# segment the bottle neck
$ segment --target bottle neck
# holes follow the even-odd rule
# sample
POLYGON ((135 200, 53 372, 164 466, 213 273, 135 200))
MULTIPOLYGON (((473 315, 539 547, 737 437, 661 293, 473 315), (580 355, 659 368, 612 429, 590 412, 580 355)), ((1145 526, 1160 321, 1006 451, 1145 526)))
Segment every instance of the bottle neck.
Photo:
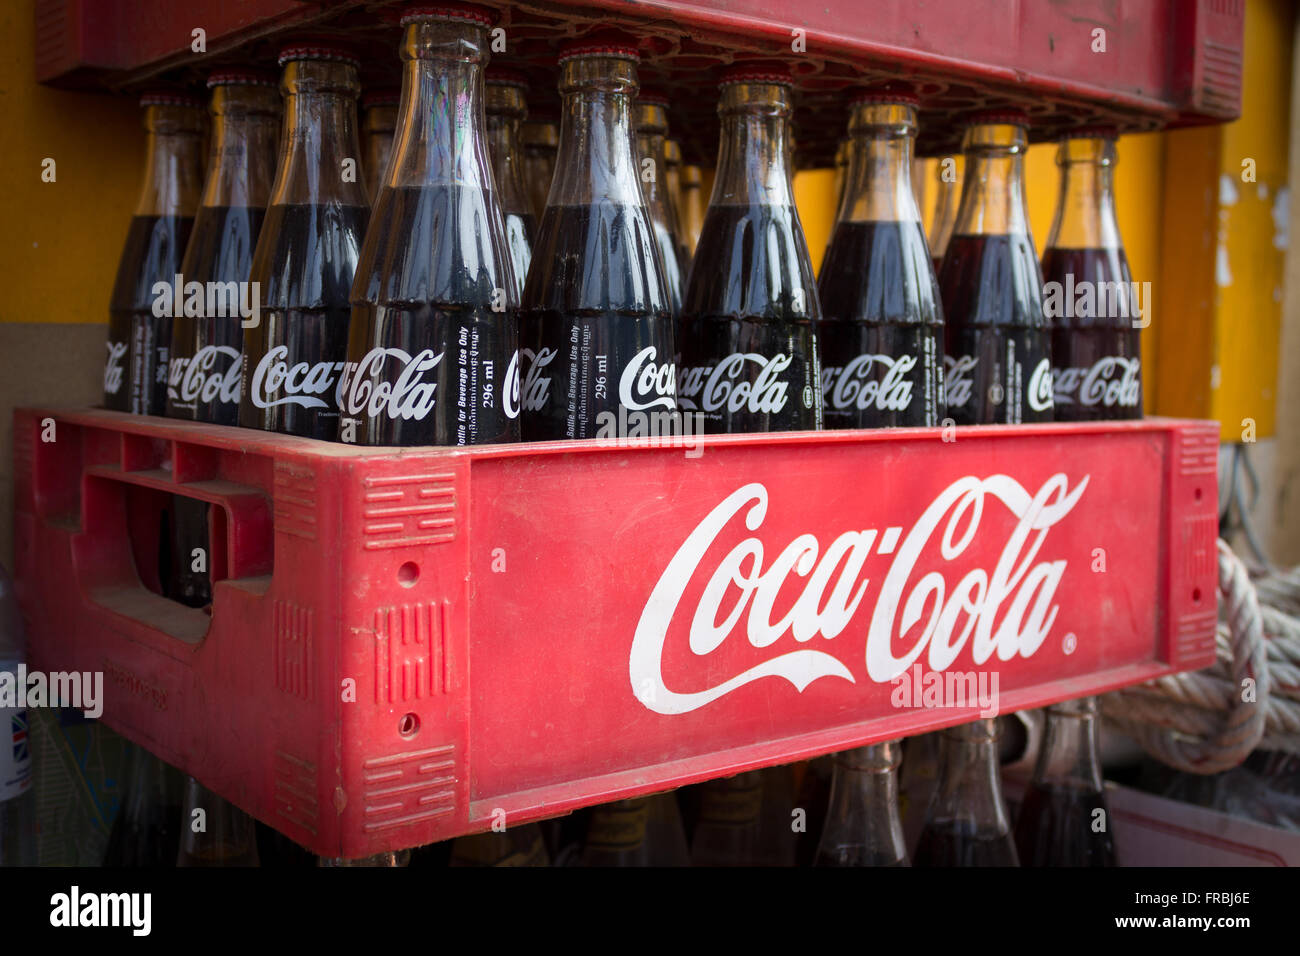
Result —
POLYGON ((520 129, 526 112, 521 92, 516 87, 491 85, 487 89, 487 136, 495 183, 503 211, 508 214, 524 215, 530 212, 522 169, 523 156, 520 138, 520 129))
POLYGON ((1103 785, 1097 750, 1097 732, 1096 728, 1097 706, 1096 698, 1088 697, 1052 706, 1048 709, 1043 743, 1036 763, 1033 780, 1036 786, 1063 786, 1100 792, 1103 785))
POLYGON ((485 59, 486 29, 478 24, 442 20, 414 21, 406 27, 402 50, 404 65, 401 103, 387 179, 380 187, 455 185, 489 191, 492 185, 487 149, 482 70, 485 59))
POLYGON ((675 235, 675 217, 668 201, 668 183, 669 165, 667 159, 667 119, 665 107, 657 104, 637 103, 635 106, 638 154, 641 161, 651 160, 650 170, 642 168, 640 178, 645 200, 657 219, 666 224, 675 235))
POLYGON ((147 132, 146 159, 143 187, 135 212, 136 216, 191 217, 196 213, 202 187, 201 156, 203 125, 203 111, 193 106, 151 105, 145 108, 144 126, 147 132))
POLYGON ((1014 124, 995 123, 973 126, 967 131, 964 146, 965 166, 961 201, 953 231, 953 235, 1017 234, 1030 235, 1025 192, 1024 158, 1027 142, 1024 130, 1014 124))
POLYGON ((838 853, 850 858, 858 865, 888 865, 906 862, 906 847, 898 811, 898 769, 900 758, 899 742, 889 741, 835 754, 826 828, 821 844, 819 856, 828 861, 838 853), (850 847, 855 849, 850 853, 844 852, 850 847))
POLYGON ((980 830, 1008 833, 1009 827, 1001 791, 996 720, 978 720, 944 731, 939 782, 932 817, 937 820, 966 822, 980 830))
POLYGON ((1115 160, 1115 147, 1113 141, 1101 138, 1072 138, 1062 141, 1058 151, 1057 162, 1061 169, 1060 188, 1057 205, 1047 244, 1048 248, 1066 248, 1083 249, 1094 248, 1116 249, 1121 247, 1113 197, 1113 168, 1115 160))
POLYGON ((596 203, 640 206, 644 203, 634 142, 633 101, 637 88, 636 67, 632 61, 616 57, 575 57, 563 63, 560 89, 563 100, 556 166, 547 205, 577 205, 596 203))
POLYGON ((280 107, 277 92, 271 87, 230 85, 215 87, 212 98, 213 134, 208 176, 201 203, 208 207, 265 208, 269 201, 274 175, 280 107))
POLYGON ((935 166, 934 195, 932 235, 929 242, 932 257, 937 260, 942 258, 954 229, 961 192, 963 157, 959 155, 940 157, 935 166))
POLYGON ((366 207, 368 203, 359 169, 360 152, 357 132, 356 103, 359 88, 356 68, 349 64, 317 60, 297 60, 286 63, 282 85, 285 102, 285 124, 282 136, 280 162, 271 200, 271 205, 315 205, 329 203, 366 207))
POLYGON ((732 83, 723 87, 719 108, 721 119, 721 133, 717 173, 710 201, 710 205, 754 205, 793 206, 793 194, 788 165, 787 137, 789 132, 790 89, 782 84, 758 83, 732 83))
POLYGON ((860 104, 854 108, 850 122, 850 140, 845 181, 836 221, 879 221, 920 222, 920 214, 912 187, 912 154, 916 125, 915 108, 904 104, 860 104))

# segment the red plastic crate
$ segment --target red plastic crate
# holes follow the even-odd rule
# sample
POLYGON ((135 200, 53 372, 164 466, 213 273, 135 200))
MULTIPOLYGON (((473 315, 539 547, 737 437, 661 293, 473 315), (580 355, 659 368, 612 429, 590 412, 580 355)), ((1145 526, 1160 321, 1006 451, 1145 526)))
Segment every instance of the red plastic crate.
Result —
POLYGON ((469 449, 364 449, 250 431, 93 411, 21 411, 15 414, 16 544, 19 592, 31 624, 33 668, 106 672, 103 721, 319 854, 357 857, 487 828, 499 807, 512 825, 607 800, 971 720, 975 708, 900 707, 892 675, 919 644, 915 682, 931 671, 997 678, 1001 712, 1103 691, 1214 661, 1217 424, 1180 421, 710 437, 692 449, 573 442, 469 449), (213 502, 213 615, 172 604, 147 589, 157 504, 175 492, 213 502), (928 629, 941 587, 943 607, 982 606, 928 629))
MULTIPOLYGON (((1052 139, 1079 122, 1115 124, 1124 131, 1236 119, 1240 104, 1245 0, 1021 0, 826 0, 810 5, 786 0, 553 0, 544 4, 486 1, 498 11, 507 46, 493 58, 523 69, 535 79, 528 99, 533 110, 556 106, 554 54, 562 41, 600 27, 614 27, 640 38, 643 81, 661 87, 672 96, 671 127, 688 161, 712 165, 717 152, 716 82, 729 64, 740 57, 781 57, 794 69, 801 94, 794 119, 801 165, 828 166, 845 126, 848 95, 851 89, 901 76, 917 84, 923 99, 917 150, 928 155, 959 148, 962 114, 976 108, 1015 105, 1031 114, 1033 139, 1052 139), (1104 30, 1105 51, 1094 50, 1094 30, 1104 30), (792 50, 795 29, 802 31, 802 51, 792 50)), ((290 0, 190 0, 36 0, 36 70, 38 81, 64 86, 134 87, 164 75, 199 82, 207 69, 232 63, 274 64, 276 51, 290 30, 334 33, 356 45, 364 57, 363 84, 395 82, 401 0, 339 0, 323 5, 290 0), (206 29, 206 54, 194 53, 192 30, 206 29)))

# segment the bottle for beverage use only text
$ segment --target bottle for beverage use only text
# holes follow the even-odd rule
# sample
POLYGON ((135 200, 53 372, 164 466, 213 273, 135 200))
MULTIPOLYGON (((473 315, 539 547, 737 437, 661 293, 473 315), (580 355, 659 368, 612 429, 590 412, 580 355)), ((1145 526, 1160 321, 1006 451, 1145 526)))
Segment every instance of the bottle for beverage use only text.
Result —
POLYGON ((945 384, 947 413, 958 425, 1030 423, 1052 421, 1051 354, 1051 327, 1043 312, 1041 276, 1029 225, 1024 190, 1024 160, 1027 120, 1023 114, 1001 111, 973 116, 964 138, 965 165, 960 206, 939 277, 945 320, 945 384))
POLYGON ((514 70, 489 68, 486 75, 486 99, 487 135, 495 185, 505 224, 508 248, 517 278, 521 286, 526 279, 536 235, 537 223, 525 185, 524 174, 524 154, 519 134, 521 124, 527 116, 526 92, 528 84, 526 76, 514 70))
POLYGON ((465 445, 519 440, 518 320, 521 282, 512 265, 503 215, 493 183, 485 126, 483 69, 492 17, 469 8, 418 8, 403 17, 403 93, 394 145, 357 268, 346 367, 341 388, 340 441, 369 445, 465 445))
POLYGON ((1112 866, 1116 864, 1111 816, 1106 801, 1098 756, 1097 727, 1098 708, 1095 696, 1057 703, 1048 708, 1044 736, 1031 782, 1023 798, 1016 823, 1015 839, 1022 866, 1112 866))
POLYGON ((980 719, 945 730, 938 786, 930 805, 914 857, 915 866, 1017 866, 1018 861, 1001 789, 996 719, 980 719))
POLYGON ((815 861, 816 866, 908 866, 908 856, 899 816, 898 793, 899 741, 891 741, 841 752, 834 755, 830 802, 815 861))
POLYGON ((270 205, 254 253, 249 279, 260 286, 260 315, 255 325, 245 328, 239 421, 242 426, 333 441, 338 432, 340 381, 347 350, 350 290, 370 212, 360 172, 355 103, 359 90, 356 59, 342 48, 313 43, 288 46, 281 54, 284 127, 270 205))
POLYGON ((669 193, 669 166, 667 158, 668 108, 669 100, 662 92, 641 89, 635 104, 635 119, 639 177, 662 261, 665 287, 669 300, 669 308, 674 316, 679 315, 685 279, 690 257, 682 240, 676 212, 669 193))
POLYGON ((819 429, 823 423, 817 322, 820 317, 819 299, 804 235, 794 202, 785 146, 792 93, 788 74, 741 66, 724 76, 718 110, 722 120, 719 156, 713 190, 695 254, 677 332, 679 354, 678 401, 684 413, 700 414, 706 432, 757 432, 819 429))
POLYGON ((1045 311, 1052 324, 1053 395, 1056 421, 1083 421, 1137 418, 1142 417, 1142 394, 1138 304, 1132 281, 1116 218, 1113 189, 1113 169, 1116 162, 1115 129, 1100 127, 1075 130, 1063 137, 1056 155, 1062 179, 1055 215, 1042 260, 1045 311))
POLYGON ((634 47, 610 43, 579 43, 568 48, 560 60, 563 109, 556 169, 524 292, 524 313, 521 321, 522 417, 525 440, 588 438, 656 427, 676 417, 674 328, 652 226, 640 186, 632 123, 638 56, 634 47))
POLYGON ((168 362, 173 317, 171 295, 160 298, 156 283, 174 284, 189 238, 202 187, 201 147, 204 125, 201 100, 181 92, 161 91, 148 93, 141 97, 147 139, 144 183, 124 244, 112 293, 103 386, 105 407, 135 414, 163 415, 165 409, 168 362))
POLYGON ((822 358, 824 419, 826 428, 860 428, 938 425, 943 417, 943 314, 934 270, 911 185, 911 153, 916 130, 917 99, 909 93, 883 91, 859 94, 851 108, 848 162, 839 210, 826 257, 818 276, 823 317, 817 325, 822 358))

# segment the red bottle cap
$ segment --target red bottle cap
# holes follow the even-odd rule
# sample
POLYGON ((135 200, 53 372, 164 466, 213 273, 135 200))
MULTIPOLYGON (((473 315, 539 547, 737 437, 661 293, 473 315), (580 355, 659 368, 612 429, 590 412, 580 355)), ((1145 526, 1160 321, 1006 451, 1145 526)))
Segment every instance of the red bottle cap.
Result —
POLYGON ((489 66, 485 73, 485 83, 492 85, 505 85, 518 87, 526 90, 530 88, 530 81, 526 74, 513 68, 493 66, 489 66))
POLYGON ((360 61, 356 54, 343 45, 314 42, 293 43, 283 48, 278 56, 278 63, 281 67, 288 62, 298 60, 317 60, 342 62, 359 69, 360 61))
POLYGON ((419 4, 410 7, 403 12, 400 19, 400 25, 404 26, 416 20, 457 20, 477 23, 487 27, 493 26, 496 21, 495 12, 488 9, 469 4, 451 3, 433 5, 419 4))
POLYGON ((400 90, 396 87, 378 87, 364 91, 359 102, 362 108, 396 105, 400 102, 400 90))
POLYGON ((639 63, 640 57, 638 50, 633 44, 625 42, 593 40, 589 38, 585 40, 573 42, 562 48, 557 62, 561 64, 570 59, 582 57, 613 57, 630 60, 639 63))
POLYGON ((899 82, 891 82, 862 89, 853 94, 850 101, 850 105, 867 104, 898 104, 919 107, 920 99, 915 90, 910 84, 899 82))
POLYGON ((1091 124, 1066 130, 1061 135, 1061 139, 1084 138, 1095 138, 1113 140, 1118 138, 1118 129, 1115 125, 1101 124, 1091 124))
POLYGON ((1030 125, 1028 114, 1023 111, 1009 108, 983 110, 971 113, 966 118, 965 125, 970 126, 977 125, 1008 124, 1026 127, 1030 125))
POLYGON ((183 89, 177 89, 161 87, 143 90, 139 103, 141 107, 156 105, 162 105, 203 108, 204 104, 201 98, 183 89))
POLYGON ((639 91, 636 99, 637 103, 656 106, 669 107, 671 102, 666 92, 661 89, 654 87, 642 87, 639 91))
POLYGON ((224 69, 215 71, 209 75, 206 85, 208 89, 218 86, 233 85, 278 86, 278 78, 270 71, 245 68, 238 69, 224 69))
POLYGON ((734 65, 725 71, 719 83, 719 87, 737 83, 756 83, 777 84, 792 86, 793 80, 788 68, 781 64, 759 63, 743 63, 734 65))

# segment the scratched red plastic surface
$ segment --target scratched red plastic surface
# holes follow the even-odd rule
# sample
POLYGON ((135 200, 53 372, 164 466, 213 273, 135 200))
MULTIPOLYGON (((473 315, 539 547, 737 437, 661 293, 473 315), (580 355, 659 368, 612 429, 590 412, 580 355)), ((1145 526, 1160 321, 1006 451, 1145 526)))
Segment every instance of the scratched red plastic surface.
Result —
POLYGON ((105 671, 104 721, 319 854, 358 856, 487 828, 497 807, 515 821, 972 719, 980 705, 927 707, 898 695, 950 674, 995 693, 1000 712, 1102 691, 1214 661, 1217 425, 1181 420, 955 430, 853 432, 708 438, 696 449, 567 443, 459 449, 368 449, 99 411, 20 411, 15 415, 16 543, 19 590, 31 627, 34 668, 105 671), (212 501, 214 599, 211 616, 168 602, 148 589, 149 515, 173 492, 212 501))

